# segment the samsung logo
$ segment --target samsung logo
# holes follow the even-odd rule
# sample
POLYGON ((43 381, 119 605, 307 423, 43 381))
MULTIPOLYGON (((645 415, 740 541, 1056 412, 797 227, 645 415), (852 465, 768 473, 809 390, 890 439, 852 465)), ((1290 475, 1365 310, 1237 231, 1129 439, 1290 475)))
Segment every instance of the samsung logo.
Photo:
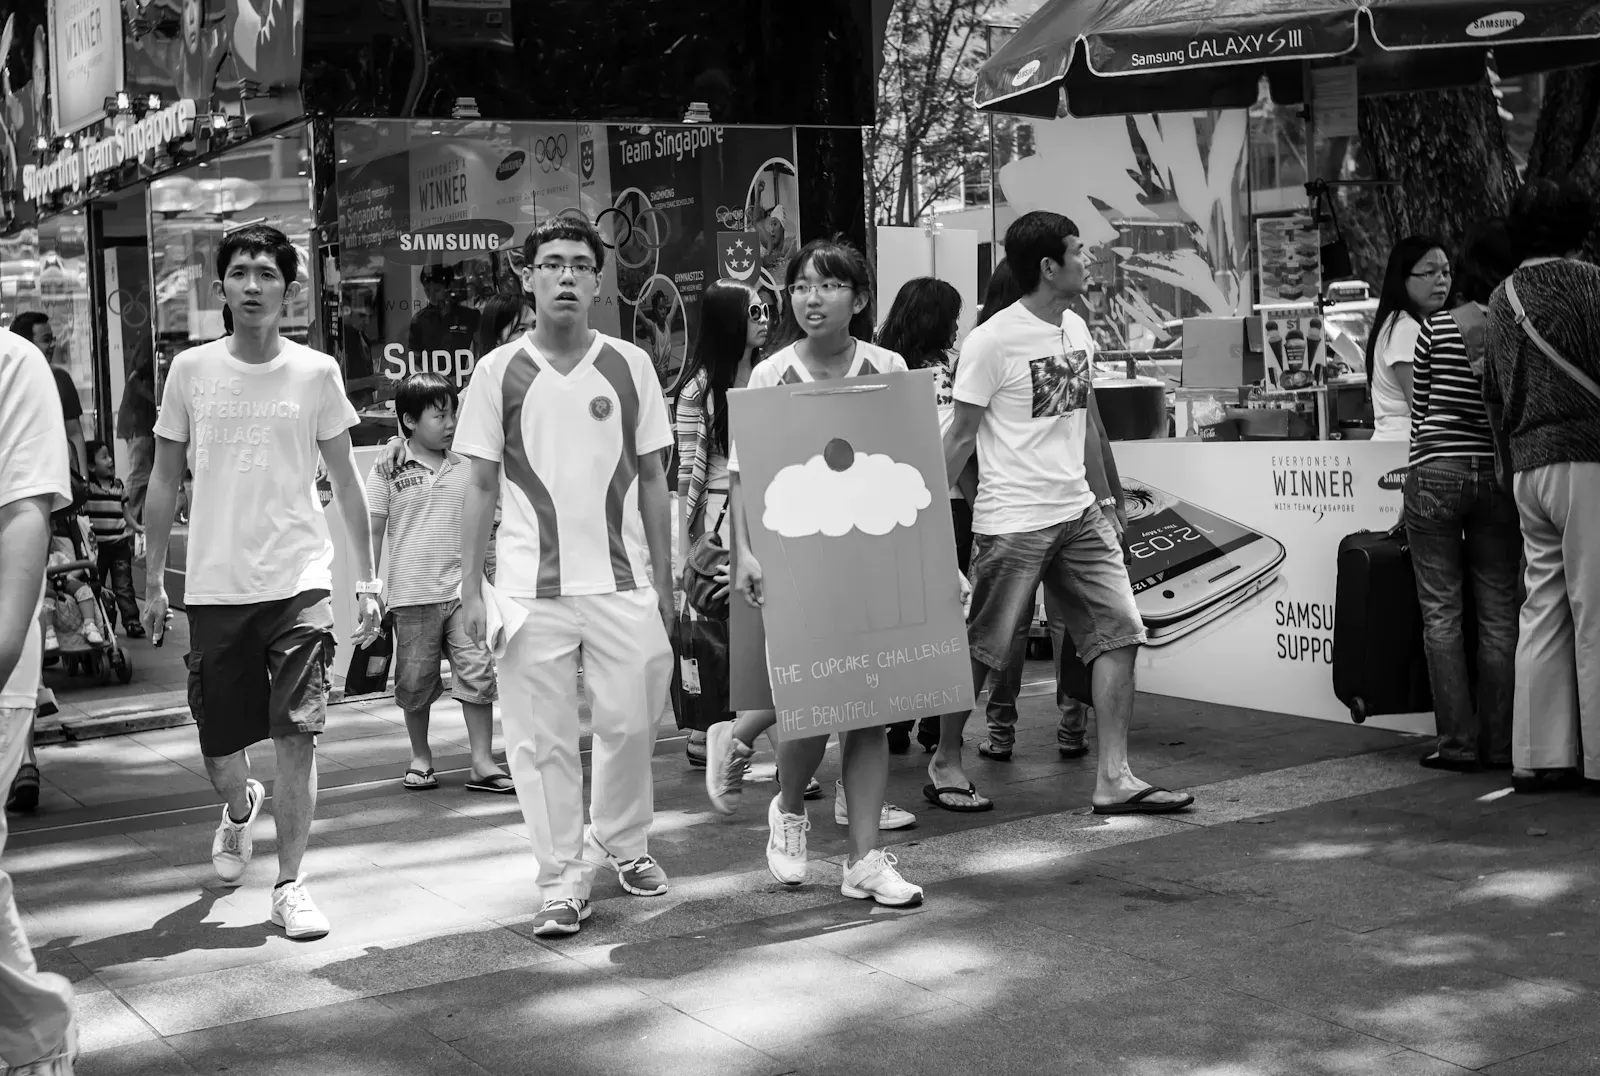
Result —
POLYGON ((1014 88, 1022 86, 1034 77, 1038 72, 1041 66, 1041 61, 1036 59, 1025 64, 1013 77, 1011 83, 1014 88))
POLYGON ((509 180, 519 172, 526 160, 526 152, 522 150, 515 150, 506 156, 498 166, 495 174, 497 179, 501 181, 509 180))
POLYGON ((1401 468, 1385 474, 1378 479, 1378 485, 1380 489, 1389 490, 1399 490, 1403 488, 1408 468, 1401 468))
POLYGON ((1466 32, 1469 37, 1479 38, 1497 36, 1516 29, 1521 26, 1525 19, 1523 12, 1509 10, 1486 15, 1467 25, 1466 32))
POLYGON ((407 264, 425 264, 460 261, 462 257, 481 256, 505 249, 511 245, 513 229, 509 223, 495 220, 466 220, 440 224, 401 233, 386 247, 384 253, 389 260, 407 264))

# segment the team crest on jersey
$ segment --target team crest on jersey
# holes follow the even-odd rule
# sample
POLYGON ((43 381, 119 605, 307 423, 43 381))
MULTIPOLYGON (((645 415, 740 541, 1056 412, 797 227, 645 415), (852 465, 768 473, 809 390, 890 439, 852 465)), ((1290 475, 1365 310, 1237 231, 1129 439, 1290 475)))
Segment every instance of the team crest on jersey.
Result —
POLYGON ((613 411, 613 402, 608 396, 597 396, 589 403, 589 412, 596 421, 603 421, 609 418, 613 411))

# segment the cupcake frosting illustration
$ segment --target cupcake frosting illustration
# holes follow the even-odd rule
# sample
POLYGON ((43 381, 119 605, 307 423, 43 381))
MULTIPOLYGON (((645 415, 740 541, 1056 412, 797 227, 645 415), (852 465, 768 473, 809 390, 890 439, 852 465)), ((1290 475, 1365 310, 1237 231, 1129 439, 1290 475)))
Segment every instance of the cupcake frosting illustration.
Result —
POLYGON ((848 441, 836 437, 803 463, 782 468, 765 491, 762 526, 777 535, 800 602, 808 635, 814 639, 922 624, 926 619, 926 590, 920 534, 915 529, 919 513, 931 504, 932 497, 920 471, 885 454, 857 452, 848 441))

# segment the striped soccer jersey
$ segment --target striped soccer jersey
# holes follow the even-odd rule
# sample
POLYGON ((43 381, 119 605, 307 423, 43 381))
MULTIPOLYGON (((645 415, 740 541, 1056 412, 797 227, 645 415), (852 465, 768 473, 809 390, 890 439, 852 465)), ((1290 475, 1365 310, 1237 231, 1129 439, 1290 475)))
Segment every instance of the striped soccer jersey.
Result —
POLYGON ((563 375, 540 354, 528 334, 490 352, 476 366, 463 403, 453 446, 455 452, 500 463, 503 517, 497 540, 496 588, 515 598, 549 598, 604 594, 651 587, 643 520, 639 508, 639 456, 669 448, 673 437, 661 388, 649 356, 637 346, 597 332, 589 349, 570 373, 563 375))

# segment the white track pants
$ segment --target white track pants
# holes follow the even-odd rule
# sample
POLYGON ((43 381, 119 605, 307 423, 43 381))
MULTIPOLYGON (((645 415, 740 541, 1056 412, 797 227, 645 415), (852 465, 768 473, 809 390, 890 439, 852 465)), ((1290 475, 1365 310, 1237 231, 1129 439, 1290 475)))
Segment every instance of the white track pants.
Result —
POLYGON ((652 588, 603 595, 545 599, 518 599, 529 615, 497 666, 507 755, 534 855, 541 900, 588 897, 596 865, 585 860, 577 682, 578 655, 582 651, 585 686, 593 717, 591 839, 602 853, 624 861, 646 854, 653 813, 652 759, 656 724, 670 687, 673 655, 652 588))

